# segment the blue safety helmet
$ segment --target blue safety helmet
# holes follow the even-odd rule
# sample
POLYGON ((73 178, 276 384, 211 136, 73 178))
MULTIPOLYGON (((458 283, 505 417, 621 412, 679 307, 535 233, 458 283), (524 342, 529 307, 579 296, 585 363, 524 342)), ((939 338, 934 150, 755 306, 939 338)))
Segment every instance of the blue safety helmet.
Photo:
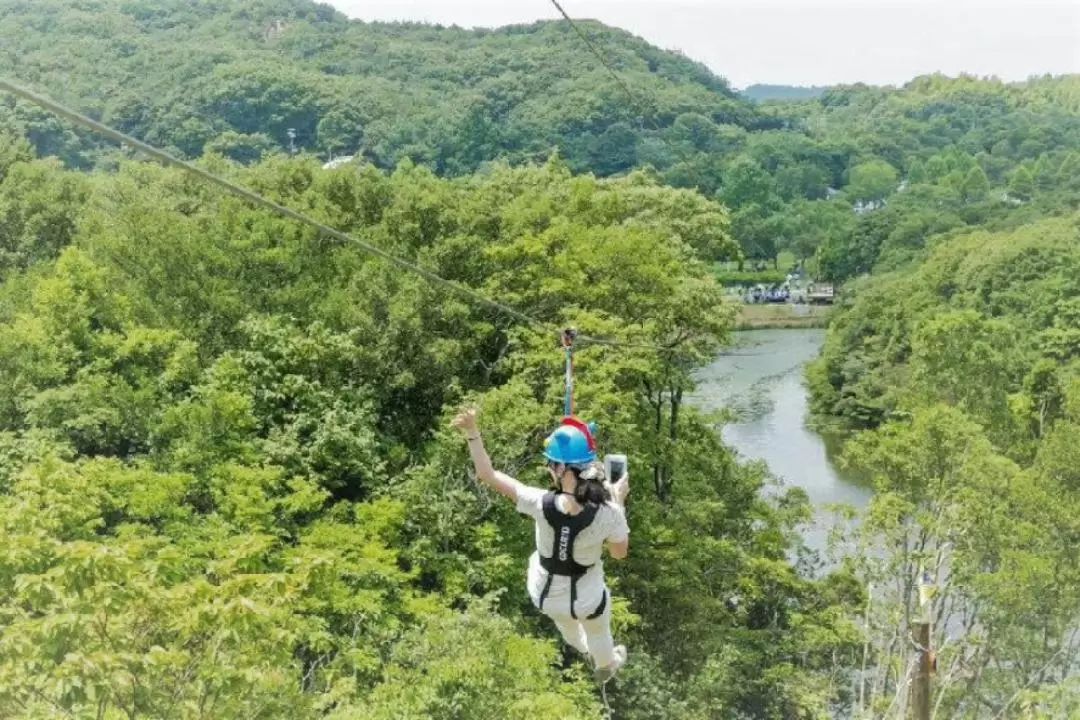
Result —
POLYGON ((587 425, 573 418, 564 418, 563 424, 547 437, 544 444, 544 456, 548 461, 569 465, 579 465, 593 462, 596 458, 595 444, 592 435, 595 426, 592 422, 587 425))

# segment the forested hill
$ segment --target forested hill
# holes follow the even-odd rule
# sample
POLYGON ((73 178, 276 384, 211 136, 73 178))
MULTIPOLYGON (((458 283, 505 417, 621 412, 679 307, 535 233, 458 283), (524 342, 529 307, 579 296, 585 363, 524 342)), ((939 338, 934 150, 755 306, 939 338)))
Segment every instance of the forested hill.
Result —
MULTIPOLYGON (((139 138, 197 157, 209 143, 246 160, 269 148, 289 146, 288 128, 295 129, 297 147, 323 155, 361 153, 385 168, 407 155, 444 173, 461 174, 499 155, 517 159, 545 156, 559 146, 574 168, 609 174, 636 165, 635 138, 643 116, 566 22, 544 22, 489 31, 414 24, 368 23, 350 20, 328 5, 299 0, 218 0, 196 3, 179 0, 6 0, 0 4, 0 33, 6 40, 0 69, 139 138)), ((651 109, 650 120, 667 126, 688 110, 705 115, 714 123, 750 126, 759 121, 756 110, 701 64, 656 48, 622 30, 583 20, 579 24, 651 109)), ((65 151, 76 165, 92 163, 91 143, 82 144, 74 154, 61 142, 59 129, 46 124, 37 137, 39 152, 65 151)))
MULTIPOLYGON (((760 103, 736 92, 703 65, 596 22, 578 22, 636 99, 632 100, 565 21, 483 30, 351 21, 331 7, 302 0, 218 0, 196 3, 173 0, 0 0, 0 31, 8 43, 0 54, 0 71, 141 139, 188 158, 214 151, 247 164, 289 148, 292 128, 297 151, 329 156, 358 155, 384 170, 406 158, 443 176, 464 176, 499 158, 516 164, 560 154, 572 172, 608 177, 651 166, 665 185, 693 189, 728 206, 734 238, 747 259, 774 260, 786 249, 800 259, 815 259, 819 278, 840 282, 880 267, 896 267, 922 250, 927 235, 963 226, 1001 225, 1074 207, 1080 191, 1080 76, 1045 77, 1018 84, 971 77, 922 76, 898 88, 855 85, 824 88, 815 98, 760 103)), ((0 126, 30 138, 38 156, 57 155, 73 168, 114 168, 119 151, 37 110, 6 99, 0 107, 0 126)))
POLYGON ((816 252, 822 275, 841 282, 870 271, 896 267, 923 250, 931 236, 951 230, 982 226, 1009 227, 1046 215, 1067 213, 1080 205, 1080 75, 1047 76, 1020 83, 970 77, 948 78, 937 75, 917 78, 897 90, 857 85, 831 88, 817 100, 784 104, 787 112, 800 118, 801 125, 820 147, 854 147, 859 160, 851 164, 844 193, 852 200, 864 202, 864 209, 878 209, 828 224, 809 245, 816 252))

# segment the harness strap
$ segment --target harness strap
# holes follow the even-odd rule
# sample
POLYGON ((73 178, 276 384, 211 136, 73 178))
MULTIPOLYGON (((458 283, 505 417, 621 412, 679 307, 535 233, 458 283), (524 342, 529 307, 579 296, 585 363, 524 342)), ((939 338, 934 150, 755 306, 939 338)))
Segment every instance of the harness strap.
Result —
MULTIPOLYGON (((598 618, 605 612, 608 600, 608 593, 605 587, 601 600, 594 611, 585 618, 591 620, 598 618)), ((554 575, 549 574, 541 593, 538 608, 542 610, 545 601, 549 593, 554 575)), ((576 578, 571 585, 571 615, 574 619, 578 619, 576 613, 575 605, 576 603, 576 578)))
MULTIPOLYGON (((578 515, 571 515, 561 512, 556 505, 556 493, 550 492, 543 497, 543 511, 545 519, 554 531, 553 546, 553 554, 549 557, 540 556, 540 564, 548 575, 540 597, 539 608, 542 609, 555 575, 567 576, 571 578, 570 594, 570 606, 571 616, 576 620, 577 580, 585 575, 591 567, 576 562, 573 558, 573 546, 579 532, 589 526, 595 518, 598 508, 594 506, 586 506, 578 515)), ((597 613, 590 615, 588 619, 593 619, 603 612, 607 601, 605 588, 605 593, 597 613)))
POLYGON ((604 612, 606 608, 608 599, 608 594, 605 587, 601 601, 594 612, 586 618, 590 620, 600 617, 604 612))

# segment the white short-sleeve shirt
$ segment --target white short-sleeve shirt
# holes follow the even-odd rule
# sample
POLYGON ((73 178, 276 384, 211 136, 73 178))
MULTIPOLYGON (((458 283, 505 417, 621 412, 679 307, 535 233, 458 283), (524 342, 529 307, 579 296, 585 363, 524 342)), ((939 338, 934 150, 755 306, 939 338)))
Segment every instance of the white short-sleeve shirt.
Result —
MULTIPOLYGON (((594 611, 602 600, 605 589, 602 555, 604 541, 619 543, 628 539, 629 529, 623 509, 611 503, 606 503, 598 509, 592 522, 576 536, 572 553, 576 563, 592 566, 586 574, 578 580, 575 610, 579 618, 586 617, 594 611)), ((543 512, 543 500, 548 491, 523 485, 518 488, 516 508, 518 512, 533 517, 535 524, 535 541, 537 550, 530 556, 527 577, 528 592, 534 604, 538 603, 548 576, 540 564, 540 554, 550 558, 554 549, 554 529, 548 524, 543 512)), ((554 576, 543 609, 552 614, 569 614, 571 578, 563 576, 554 576)), ((563 509, 562 498, 556 498, 557 508, 563 509)))

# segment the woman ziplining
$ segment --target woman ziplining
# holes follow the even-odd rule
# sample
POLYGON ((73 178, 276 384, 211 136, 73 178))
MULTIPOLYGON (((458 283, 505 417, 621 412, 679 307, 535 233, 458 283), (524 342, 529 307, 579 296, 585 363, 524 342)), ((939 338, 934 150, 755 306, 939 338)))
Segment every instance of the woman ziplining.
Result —
POLYGON ((494 469, 482 442, 474 407, 460 412, 451 423, 465 434, 478 479, 513 501, 518 512, 534 518, 536 550, 528 560, 527 589, 533 604, 554 622, 568 644, 592 659, 595 679, 602 685, 612 678, 627 659, 626 646, 614 644, 611 628, 611 603, 603 571, 602 558, 604 543, 614 559, 624 559, 628 553, 629 533, 624 507, 629 490, 629 478, 624 470, 617 484, 607 484, 603 467, 598 464, 591 428, 572 416, 564 417, 559 427, 544 442, 544 453, 554 489, 547 491, 527 485, 494 469))

